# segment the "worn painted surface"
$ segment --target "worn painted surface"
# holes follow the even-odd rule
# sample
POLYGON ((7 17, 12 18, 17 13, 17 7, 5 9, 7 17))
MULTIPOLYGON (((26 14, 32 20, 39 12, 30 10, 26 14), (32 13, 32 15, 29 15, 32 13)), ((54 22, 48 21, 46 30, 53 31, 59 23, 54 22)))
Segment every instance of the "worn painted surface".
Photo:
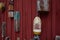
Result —
POLYGON ((56 30, 56 35, 60 35, 60 4, 59 6, 60 1, 59 3, 60 0, 58 0, 56 3, 57 8, 56 6, 57 10, 56 8, 56 29, 55 32, 56 30))
MULTIPOLYGON (((0 35, 1 35, 1 23, 2 21, 6 21, 7 25, 6 25, 6 36, 9 36, 11 40, 16 40, 17 39, 17 37, 20 37, 20 40, 31 40, 33 38, 33 32, 32 31, 34 31, 32 30, 33 28, 32 28, 33 27, 33 20, 37 13, 37 12, 36 8, 38 7, 36 6, 36 0, 14 0, 14 9, 15 11, 20 11, 21 12, 20 15, 22 16, 20 17, 20 30, 21 30, 18 34, 17 32, 14 32, 14 19, 12 19, 8 17, 8 3, 9 3, 9 0, 0 0, 0 1, 4 2, 6 4, 6 9, 5 12, 3 13, 0 12, 1 15, 0 15, 0 18, 1 20, 0 20, 0 35)), ((45 14, 39 14, 41 18, 42 21, 42 34, 41 34, 41 40, 54 40, 56 34, 60 35, 60 32, 58 31, 60 27, 59 27, 60 25, 59 25, 59 22, 60 22, 59 20, 60 19, 59 16, 60 14, 59 14, 60 12, 59 12, 59 8, 60 6, 59 6, 59 0, 50 0, 50 6, 49 7, 50 7, 50 11, 49 11, 48 15, 45 14), (56 13, 56 12, 58 12, 56 13), (56 15, 56 14, 58 14, 56 15), (57 26, 58 26, 58 27, 57 26), (57 27, 57 28, 56 27, 57 27)), ((1 36, 0 36, 0 40, 2 40, 1 36)), ((4 39, 4 38, 3 38, 4 39)))

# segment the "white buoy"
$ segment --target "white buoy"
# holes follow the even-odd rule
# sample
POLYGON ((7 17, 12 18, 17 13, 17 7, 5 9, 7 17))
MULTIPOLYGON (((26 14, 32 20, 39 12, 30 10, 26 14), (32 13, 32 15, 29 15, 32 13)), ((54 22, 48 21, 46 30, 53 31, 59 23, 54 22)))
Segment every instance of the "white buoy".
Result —
POLYGON ((36 16, 33 21, 33 33, 37 35, 39 35, 41 32, 41 21, 40 17, 36 16))

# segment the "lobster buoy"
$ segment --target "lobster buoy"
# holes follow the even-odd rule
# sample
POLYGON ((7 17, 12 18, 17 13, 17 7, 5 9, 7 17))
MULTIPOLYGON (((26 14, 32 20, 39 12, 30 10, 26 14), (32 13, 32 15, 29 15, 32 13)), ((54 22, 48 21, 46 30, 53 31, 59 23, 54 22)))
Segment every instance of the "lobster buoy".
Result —
POLYGON ((0 2, 0 11, 4 11, 5 10, 5 6, 4 3, 0 2))
POLYGON ((41 33, 41 21, 40 17, 36 16, 33 21, 33 33, 36 35, 40 35, 41 33))

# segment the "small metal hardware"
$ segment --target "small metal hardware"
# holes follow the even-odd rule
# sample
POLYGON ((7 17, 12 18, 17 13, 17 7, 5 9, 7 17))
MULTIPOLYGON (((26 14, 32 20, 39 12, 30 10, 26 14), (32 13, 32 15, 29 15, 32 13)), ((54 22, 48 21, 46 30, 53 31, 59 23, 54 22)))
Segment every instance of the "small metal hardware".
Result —
POLYGON ((34 40, 40 40, 40 37, 37 35, 35 35, 33 39, 34 40))

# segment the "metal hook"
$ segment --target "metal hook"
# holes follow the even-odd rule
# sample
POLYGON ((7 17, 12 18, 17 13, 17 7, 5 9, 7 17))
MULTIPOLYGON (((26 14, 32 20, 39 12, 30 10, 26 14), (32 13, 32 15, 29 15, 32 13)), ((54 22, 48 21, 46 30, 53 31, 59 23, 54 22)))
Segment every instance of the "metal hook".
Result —
POLYGON ((34 36, 33 40, 40 40, 40 37, 38 35, 34 35, 34 36))

